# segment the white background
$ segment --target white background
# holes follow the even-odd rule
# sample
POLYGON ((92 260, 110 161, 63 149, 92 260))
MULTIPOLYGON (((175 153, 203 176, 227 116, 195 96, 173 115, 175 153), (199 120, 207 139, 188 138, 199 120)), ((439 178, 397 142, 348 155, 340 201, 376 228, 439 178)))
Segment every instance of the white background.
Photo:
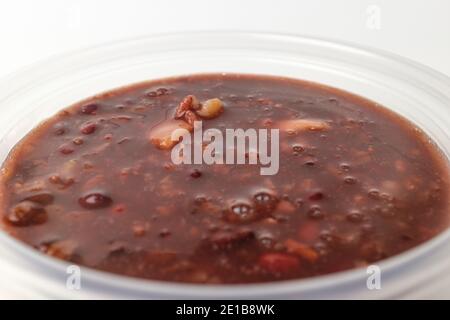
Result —
MULTIPOLYGON (((442 0, 282 0, 128 0, 124 1, 102 0, 0 0, 0 77, 48 56, 91 45, 123 38, 162 32, 212 30, 236 30, 281 32, 316 36, 348 41, 393 52, 425 64, 450 76, 450 0, 442 0), (373 20, 373 6, 378 9, 380 14, 374 25, 373 20)), ((14 294, 10 288, 5 291, 0 290, 0 298, 22 298, 21 294, 14 294), (5 297, 2 293, 8 292, 5 297)))
POLYGON ((50 55, 94 44, 132 36, 155 33, 194 30, 258 30, 304 34, 344 40, 379 48, 405 56, 425 64, 450 76, 450 0, 444 0, 242 0, 79 0, 0 0, 0 77, 23 66, 50 55), (369 5, 376 5, 380 10, 380 29, 371 29, 367 27, 369 5))

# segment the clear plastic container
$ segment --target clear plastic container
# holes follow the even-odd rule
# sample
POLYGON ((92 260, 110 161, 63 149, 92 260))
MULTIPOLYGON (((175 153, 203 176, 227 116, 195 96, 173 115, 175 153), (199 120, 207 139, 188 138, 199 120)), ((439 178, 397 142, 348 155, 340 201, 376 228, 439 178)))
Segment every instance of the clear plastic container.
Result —
MULTIPOLYGON (((0 81, 0 161, 4 160, 10 149, 34 126, 60 109, 91 95, 120 86, 145 80, 177 75, 211 72, 227 72, 278 75, 309 80, 325 84, 364 96, 392 109, 409 119, 428 134, 443 152, 446 158, 450 160, 450 79, 442 74, 401 57, 355 46, 322 40, 286 35, 254 33, 205 32, 164 35, 138 38, 89 48, 43 61, 9 76, 0 81)), ((357 269, 309 279, 256 285, 212 286, 190 285, 134 279, 82 268, 81 290, 66 289, 67 263, 45 256, 0 232, 0 292, 5 296, 17 293, 18 297, 51 298, 218 298, 249 299, 320 298, 450 298, 450 230, 422 245, 402 254, 380 262, 382 290, 368 290, 366 285, 367 275, 365 269, 357 269)))

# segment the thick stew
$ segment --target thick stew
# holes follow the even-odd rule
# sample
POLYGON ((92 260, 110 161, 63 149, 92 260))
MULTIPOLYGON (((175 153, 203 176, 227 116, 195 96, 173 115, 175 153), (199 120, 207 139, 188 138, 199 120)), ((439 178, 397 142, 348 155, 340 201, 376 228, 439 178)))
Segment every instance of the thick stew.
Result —
POLYGON ((449 177, 448 162, 426 135, 406 120, 373 102, 339 90, 303 81, 265 76, 225 74, 210 74, 172 78, 137 84, 98 95, 65 109, 33 130, 11 152, 2 169, 0 200, 3 228, 10 234, 45 254, 85 266, 123 275, 167 281, 215 284, 253 283, 311 277, 368 265, 419 245, 447 228, 449 220, 449 177), (193 133, 194 123, 201 123, 203 130, 214 128, 222 132, 228 129, 279 129, 279 167, 274 175, 262 175, 260 164, 234 164, 222 163, 174 164, 171 151, 185 139, 171 139, 178 129, 193 133))

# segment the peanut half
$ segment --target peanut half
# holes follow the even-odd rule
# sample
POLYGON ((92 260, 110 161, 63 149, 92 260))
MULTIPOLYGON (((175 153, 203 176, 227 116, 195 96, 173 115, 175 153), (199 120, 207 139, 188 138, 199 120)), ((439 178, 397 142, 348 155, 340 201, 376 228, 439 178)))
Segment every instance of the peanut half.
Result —
POLYGON ((149 136, 150 142, 154 145, 159 149, 166 150, 171 149, 174 145, 178 143, 180 139, 186 131, 186 130, 190 132, 194 129, 186 122, 182 120, 167 120, 157 125, 151 129, 149 136), (178 140, 172 138, 174 137, 178 137, 178 140))

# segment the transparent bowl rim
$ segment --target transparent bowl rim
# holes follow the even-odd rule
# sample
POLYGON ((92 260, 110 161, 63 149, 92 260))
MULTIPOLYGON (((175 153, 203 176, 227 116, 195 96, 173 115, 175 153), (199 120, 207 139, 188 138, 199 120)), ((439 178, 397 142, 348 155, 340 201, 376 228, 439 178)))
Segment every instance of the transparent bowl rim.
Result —
MULTIPOLYGON (((88 281, 94 284, 126 289, 132 292, 151 293, 160 293, 167 296, 218 297, 233 298, 237 292, 248 297, 261 296, 262 291, 274 295, 281 295, 312 290, 319 290, 362 281, 367 277, 366 271, 360 268, 311 278, 267 283, 227 285, 200 285, 158 281, 135 278, 118 275, 82 267, 84 281, 88 281)), ((296 34, 264 32, 230 31, 218 31, 197 31, 166 33, 146 35, 107 42, 94 46, 90 46, 69 52, 54 55, 36 62, 0 78, 0 88, 5 88, 8 83, 27 74, 30 70, 39 70, 58 61, 68 60, 72 57, 82 53, 90 53, 118 45, 123 46, 134 42, 155 40, 160 39, 175 40, 180 37, 190 37, 194 38, 200 36, 223 37, 231 37, 235 36, 269 40, 287 43, 298 42, 354 52, 375 59, 383 59, 404 67, 418 71, 450 89, 450 77, 429 67, 404 57, 377 49, 344 41, 296 34)), ((430 240, 410 250, 377 263, 386 273, 394 271, 398 267, 407 263, 412 263, 418 259, 425 258, 427 254, 450 243, 450 228, 430 240)), ((0 243, 17 252, 32 259, 39 264, 61 274, 65 274, 68 263, 42 254, 2 231, 0 235, 0 243)), ((0 91, 0 103, 14 92, 4 93, 0 91)), ((446 93, 446 97, 450 102, 450 95, 446 93)))

